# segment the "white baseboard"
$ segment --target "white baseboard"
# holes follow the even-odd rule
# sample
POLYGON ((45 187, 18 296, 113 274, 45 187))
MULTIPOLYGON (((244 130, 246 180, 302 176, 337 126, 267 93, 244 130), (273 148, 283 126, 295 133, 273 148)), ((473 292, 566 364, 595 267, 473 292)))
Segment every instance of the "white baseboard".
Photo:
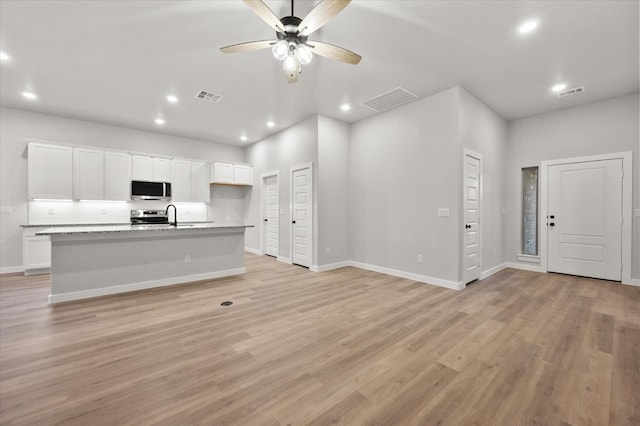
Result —
POLYGON ((335 269, 337 269, 345 267, 352 266, 352 262, 350 261, 341 261, 343 262, 338 262, 330 264, 322 265, 318 266, 313 264, 310 268, 311 271, 316 272, 323 272, 335 269))
POLYGON ((631 278, 627 281, 628 280, 623 280, 622 283, 626 285, 636 286, 640 286, 640 279, 631 278))
POLYGON ((238 275, 246 273, 246 267, 232 269, 219 271, 208 273, 188 275, 144 282, 127 284, 97 289, 66 293, 54 295, 49 294, 49 304, 54 304, 69 301, 90 298, 140 290, 171 285, 189 283, 197 281, 224 277, 227 276, 238 275))
POLYGON ((24 272, 24 268, 21 266, 13 266, 9 267, 0 267, 0 274, 4 274, 15 273, 24 272))
POLYGON ((495 266, 487 270, 482 272, 479 278, 481 280, 485 279, 507 268, 507 263, 502 263, 500 264, 495 266))
POLYGON ((281 262, 288 264, 292 264, 292 262, 290 258, 285 257, 281 256, 277 256, 277 258, 276 259, 281 262))
POLYGON ((460 291, 466 287, 465 283, 459 282, 455 282, 422 275, 388 268, 374 265, 351 261, 351 266, 372 271, 386 274, 425 283, 460 291))
POLYGON ((527 264, 523 264, 514 262, 506 262, 506 267, 510 268, 536 272, 546 273, 546 271, 543 271, 540 266, 536 266, 527 264))
POLYGON ((258 255, 263 255, 262 251, 261 250, 248 247, 246 247, 245 246, 244 251, 247 252, 258 255))

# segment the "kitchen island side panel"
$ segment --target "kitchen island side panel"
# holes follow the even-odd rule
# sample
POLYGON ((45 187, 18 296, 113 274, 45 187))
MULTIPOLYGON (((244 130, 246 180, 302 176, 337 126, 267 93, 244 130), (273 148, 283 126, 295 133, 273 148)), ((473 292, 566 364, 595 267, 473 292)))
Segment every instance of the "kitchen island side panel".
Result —
POLYGON ((153 233, 138 237, 109 234, 52 236, 52 263, 50 303, 79 299, 218 277, 244 273, 244 228, 202 233, 195 232, 153 233))

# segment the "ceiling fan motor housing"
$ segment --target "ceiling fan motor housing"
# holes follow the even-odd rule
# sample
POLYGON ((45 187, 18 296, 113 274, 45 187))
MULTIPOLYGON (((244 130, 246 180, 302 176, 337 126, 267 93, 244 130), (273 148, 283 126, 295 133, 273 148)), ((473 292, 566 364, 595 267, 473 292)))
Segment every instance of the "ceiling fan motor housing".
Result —
POLYGON ((281 22, 284 27, 285 33, 276 32, 276 36, 278 40, 285 40, 289 42, 293 42, 297 44, 306 43, 308 36, 304 36, 299 34, 297 30, 299 25, 303 20, 295 16, 287 16, 282 18, 281 17, 281 22))

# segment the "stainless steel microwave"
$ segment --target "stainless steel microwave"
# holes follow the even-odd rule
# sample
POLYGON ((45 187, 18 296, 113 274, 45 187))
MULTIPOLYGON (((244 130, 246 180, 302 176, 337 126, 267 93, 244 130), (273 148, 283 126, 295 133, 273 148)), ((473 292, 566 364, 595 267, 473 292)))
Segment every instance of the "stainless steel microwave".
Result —
POLYGON ((171 182, 161 182, 139 181, 131 181, 131 200, 160 200, 171 201, 171 182))

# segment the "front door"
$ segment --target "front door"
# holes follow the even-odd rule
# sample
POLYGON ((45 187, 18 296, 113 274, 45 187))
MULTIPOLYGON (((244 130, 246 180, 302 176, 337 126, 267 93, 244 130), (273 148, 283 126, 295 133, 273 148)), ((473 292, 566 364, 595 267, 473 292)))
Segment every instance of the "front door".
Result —
POLYGON ((265 242, 264 253, 271 256, 277 257, 279 252, 279 185, 277 175, 264 177, 264 204, 265 208, 264 215, 264 240, 265 242))
POLYGON ((304 168, 292 170, 292 233, 293 237, 292 258, 292 263, 307 267, 311 265, 312 256, 311 251, 312 223, 312 210, 313 206, 312 195, 312 171, 310 167, 304 167, 304 168))
POLYGON ((622 159, 617 159, 554 165, 549 165, 549 180, 547 225, 548 241, 548 271, 619 281, 621 280, 622 200, 622 159))
POLYGON ((480 193, 481 165, 479 155, 469 153, 465 153, 464 158, 464 223, 463 238, 464 242, 463 253, 463 280, 465 284, 470 282, 479 278, 481 273, 481 248, 479 234, 480 236, 480 206, 481 208, 480 193))

